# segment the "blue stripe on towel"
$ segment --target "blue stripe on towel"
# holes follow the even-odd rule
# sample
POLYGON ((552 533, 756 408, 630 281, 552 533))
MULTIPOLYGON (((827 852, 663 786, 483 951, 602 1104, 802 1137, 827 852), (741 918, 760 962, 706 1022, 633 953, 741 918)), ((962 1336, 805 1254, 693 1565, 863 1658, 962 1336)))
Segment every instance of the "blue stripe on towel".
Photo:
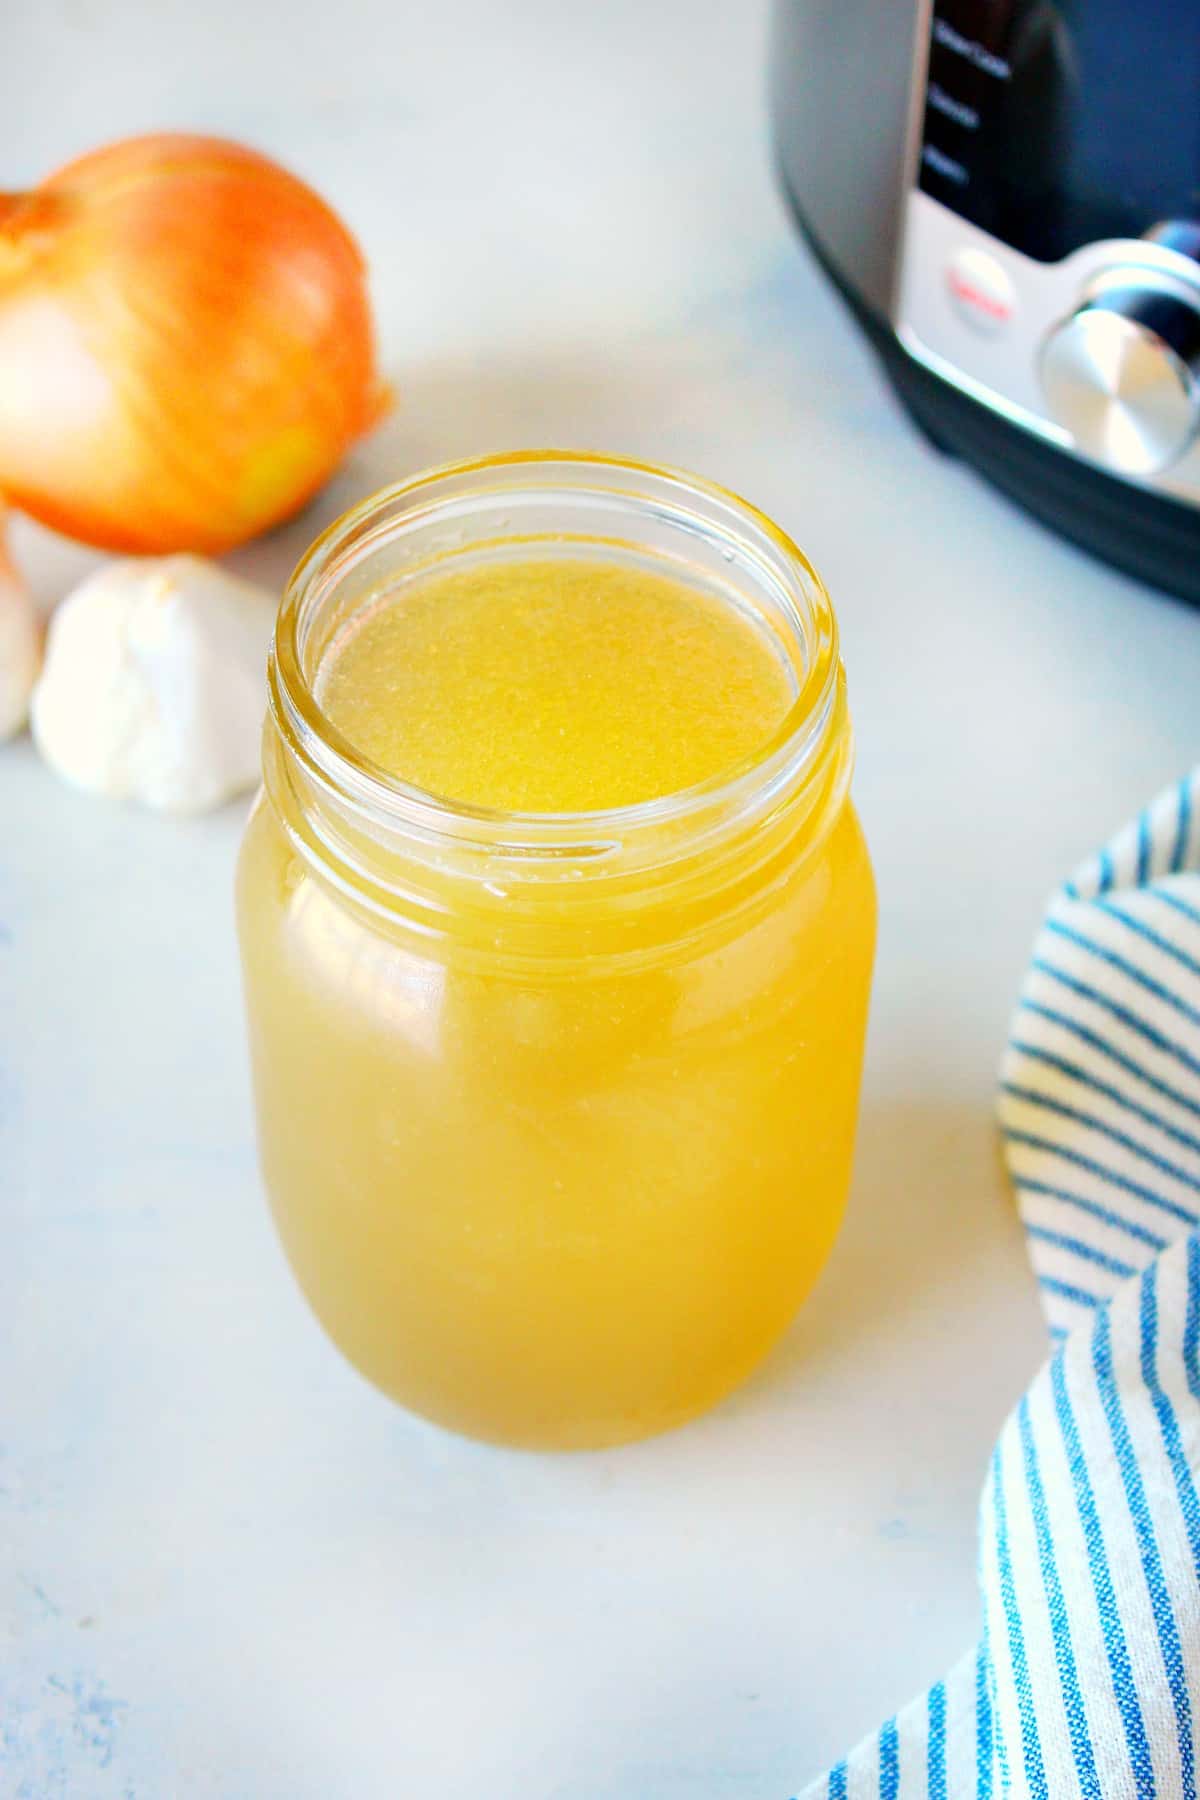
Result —
MULTIPOLYGON (((1169 1038, 1132 1009, 1113 1000, 1092 984, 1086 983, 1043 958, 1035 957, 1031 966, 1075 995, 1097 1006, 1162 1053, 1176 1061, 1193 1075, 1200 1075, 1200 1061, 1175 1039, 1169 1038)), ((1200 1112, 1200 1103, 1190 1101, 1189 1110, 1200 1112)))
MULTIPOLYGON (((1186 1132, 1159 1113, 1137 1101, 1112 1083, 1101 1080, 1081 1065, 1026 1040, 1013 1038, 1009 1047, 1023 1057, 1063 1074, 1073 1081, 1115 1104, 1123 1111, 1135 1117, 1200 1156, 1200 1138, 1186 1132)), ((1137 1073, 1140 1080, 1147 1080, 1143 1071, 1130 1070, 1137 1073)))
POLYGON ((977 1653, 975 1669, 976 1749, 976 1789, 978 1800, 992 1800, 994 1761, 992 1714, 985 1641, 977 1653))
POLYGON ((1033 1133, 1007 1128, 1005 1134, 1010 1144, 1022 1145, 1053 1156, 1093 1175, 1108 1185, 1166 1213, 1183 1223, 1193 1227, 1197 1222, 1198 1214, 1193 1210, 1185 1207, 1141 1183, 1134 1182, 1096 1159, 1033 1133))
POLYGON ((1102 1296, 1083 1289, 1052 1276, 1043 1275, 1038 1277, 1038 1284, 1044 1291, 1084 1306, 1094 1308, 1101 1304, 1102 1296))
POLYGON ((1121 923, 1125 928, 1186 968, 1191 974, 1200 977, 1200 963, 1179 945, 1124 909, 1111 902, 1095 902, 1097 908, 1107 916, 1121 923))
POLYGON ((1128 1278, 1137 1272, 1133 1267, 1108 1255, 1091 1244, 1046 1227, 1025 1222, 1026 1237, 1064 1251, 1088 1261, 1121 1278, 1128 1278))
POLYGON ((1049 1800, 1037 1724, 1035 1700, 1029 1675, 1021 1616, 1017 1604, 1010 1549, 1000 1453, 998 1449, 993 1454, 991 1477, 993 1506, 996 1525, 995 1536, 1001 1595, 1018 1706, 1026 1785, 1032 1800, 1049 1800))
POLYGON ((1030 1415, 1027 1395, 1018 1406, 1018 1421, 1024 1466, 1054 1644, 1055 1663, 1059 1674, 1073 1755, 1083 1800, 1103 1800, 1087 1723, 1066 1604, 1061 1584, 1030 1415))
POLYGON ((890 1719, 883 1726, 880 1737, 880 1771, 879 1776, 880 1800, 895 1800, 899 1790, 899 1740, 895 1719, 890 1719))
POLYGON ((929 1800, 947 1800, 946 1745, 946 1683, 938 1681, 930 1690, 928 1698, 927 1751, 927 1773, 929 1800))
POLYGON ((1200 908, 1191 904, 1176 893, 1165 888, 1161 887, 1154 890, 1154 897, 1158 903, 1165 905, 1192 922, 1200 925, 1200 908))
POLYGON ((1188 1272, 1188 1296, 1183 1338, 1183 1363, 1190 1392, 1194 1398, 1200 1399, 1200 1238, 1192 1237, 1187 1246, 1188 1272))
POLYGON ((1200 1117, 1200 1102, 1181 1089, 1154 1075, 1134 1058, 1119 1049, 1108 1039, 1070 1015, 1027 996, 1018 1001, 1018 1008, 1057 1026, 1071 1034, 1160 1095, 1191 1114, 1200 1117))
POLYGON ((1196 1574, 1200 1581, 1200 1502, 1184 1449, 1176 1411, 1158 1376, 1157 1359, 1159 1321, 1157 1293, 1158 1265, 1152 1264, 1143 1278, 1141 1292, 1141 1368, 1142 1380, 1152 1399, 1175 1484, 1196 1574))
POLYGON ((1169 1240, 1156 1234, 1136 1221, 1129 1220, 1087 1197, 1067 1189, 1023 1175, 1014 1175, 1014 1183, 1019 1191, 1058 1200, 1105 1225, 1121 1231, 1150 1248, 1160 1251, 1167 1248, 1169 1240))
POLYGON ((1178 815, 1175 836, 1169 865, 1172 873, 1177 874, 1183 869, 1187 852, 1191 818, 1191 777, 1184 777, 1178 785, 1177 794, 1178 815))
POLYGON ((1030 1105, 1101 1135, 1171 1179, 1200 1192, 1200 1178, 1182 1166, 1161 1155, 1127 1133, 1117 1129, 1095 1115, 1024 1085, 1005 1081, 1001 1086, 1001 1091, 1030 1105))
POLYGON ((1091 957, 1108 965, 1160 1003, 1179 1013, 1188 1023, 1194 1025, 1200 1023, 1200 1012, 1169 987, 1121 954, 1057 920, 1048 920, 1045 929, 1082 950, 1091 957))
POLYGON ((1108 1424, 1142 1560, 1142 1564, 1178 1726, 1183 1800, 1195 1800, 1195 1772, 1190 1703, 1178 1631, 1165 1579, 1153 1523, 1112 1364, 1110 1327, 1107 1312, 1100 1312, 1093 1342, 1093 1365, 1100 1401, 1108 1424))
POLYGON ((1051 1379, 1054 1403, 1073 1485, 1110 1672, 1113 1691, 1124 1728, 1130 1767, 1138 1800, 1155 1800, 1155 1782, 1149 1743, 1132 1673, 1127 1643, 1115 1594, 1096 1501, 1066 1382, 1062 1353, 1051 1362, 1051 1379))

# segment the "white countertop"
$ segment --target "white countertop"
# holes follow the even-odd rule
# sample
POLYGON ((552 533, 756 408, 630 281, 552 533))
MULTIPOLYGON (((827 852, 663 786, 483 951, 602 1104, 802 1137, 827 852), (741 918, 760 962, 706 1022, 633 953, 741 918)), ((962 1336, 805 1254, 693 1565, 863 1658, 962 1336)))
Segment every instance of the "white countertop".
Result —
MULTIPOLYGON (((718 1800, 780 1800, 944 1668, 974 1638, 974 1504, 993 1434, 1042 1354, 1042 1331, 991 1123, 993 1076, 1027 947, 1047 888, 1196 753, 1200 617, 1089 560, 922 442, 784 218, 765 151, 763 7, 712 0, 296 2, 292 0, 48 0, 23 12, 0 68, 7 187, 111 135, 168 122, 241 135, 286 159, 342 208, 367 247, 400 412, 303 520, 232 560, 276 585, 321 522, 387 479, 460 453, 545 442, 611 449, 692 466, 750 495, 810 549, 839 607, 859 742, 858 799, 876 862, 883 916, 856 1180, 847 1226, 825 1278, 786 1344, 739 1397, 676 1436, 613 1453, 552 1459, 473 1447, 411 1422, 345 1368, 307 1314, 275 1244, 256 1174, 229 897, 242 806, 194 824, 167 823, 69 792, 20 744, 0 757, 0 1794, 10 1800, 718 1800)), ((90 559, 24 527, 14 545, 47 598, 90 559)))

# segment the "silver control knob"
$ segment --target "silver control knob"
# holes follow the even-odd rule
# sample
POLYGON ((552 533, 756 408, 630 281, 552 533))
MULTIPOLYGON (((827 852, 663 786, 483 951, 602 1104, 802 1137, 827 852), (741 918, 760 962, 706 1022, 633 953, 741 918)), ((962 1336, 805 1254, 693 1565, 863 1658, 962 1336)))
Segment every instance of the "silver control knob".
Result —
POLYGON ((1149 475, 1174 463, 1189 445, 1200 422, 1200 288, 1168 278, 1159 284, 1151 271, 1133 268, 1106 277, 1074 314, 1054 329, 1043 345, 1039 372, 1050 415, 1066 428, 1080 452, 1124 474, 1149 475))

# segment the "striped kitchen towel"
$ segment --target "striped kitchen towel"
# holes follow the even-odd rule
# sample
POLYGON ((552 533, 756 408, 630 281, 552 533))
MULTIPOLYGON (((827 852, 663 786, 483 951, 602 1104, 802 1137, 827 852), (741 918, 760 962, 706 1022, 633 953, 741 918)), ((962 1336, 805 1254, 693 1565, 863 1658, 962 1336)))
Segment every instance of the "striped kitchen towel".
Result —
POLYGON ((1001 1077, 1000 1118, 1008 1161, 1055 1350, 1004 1426, 984 1481, 979 1523, 980 1645, 948 1675, 804 1793, 804 1800, 978 1800, 1008 1794, 1050 1800, 1195 1800, 1200 1732, 1200 768, 1100 851, 1052 900, 1019 1000, 1001 1077))

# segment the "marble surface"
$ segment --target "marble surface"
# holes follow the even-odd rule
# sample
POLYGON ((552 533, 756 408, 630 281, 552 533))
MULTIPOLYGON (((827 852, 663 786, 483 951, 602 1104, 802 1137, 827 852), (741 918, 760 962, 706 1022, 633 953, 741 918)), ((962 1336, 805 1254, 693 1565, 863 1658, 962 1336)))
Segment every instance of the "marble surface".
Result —
MULTIPOLYGON (((255 1168, 231 919, 230 876, 244 807, 181 825, 114 808, 61 787, 24 742, 0 754, 0 1789, 4 1800, 440 1800, 484 1792, 493 1800, 779 1800, 948 1664, 974 1635, 974 1508, 990 1440, 1042 1353, 1041 1327, 992 1132, 992 1077, 1043 894, 1093 843, 1194 757, 1200 619, 1061 543, 918 438, 787 223, 770 178, 763 103, 764 15, 758 0, 611 0, 601 8, 533 0, 343 0, 337 8, 276 0, 46 0, 22 11, 0 69, 7 187, 110 135, 166 122, 241 135, 288 160, 339 204, 367 246, 399 412, 301 521, 231 560, 275 584, 322 522, 387 478, 463 452, 557 441, 689 464, 751 495, 811 550, 839 605, 859 740, 858 798, 878 868, 881 938, 855 1187, 844 1235, 818 1292, 769 1366, 715 1415, 669 1438, 612 1454, 543 1459, 472 1447, 411 1422, 375 1395, 328 1348, 294 1290, 269 1226, 255 1168)), ((47 603, 91 559, 24 526, 15 547, 47 603)))

